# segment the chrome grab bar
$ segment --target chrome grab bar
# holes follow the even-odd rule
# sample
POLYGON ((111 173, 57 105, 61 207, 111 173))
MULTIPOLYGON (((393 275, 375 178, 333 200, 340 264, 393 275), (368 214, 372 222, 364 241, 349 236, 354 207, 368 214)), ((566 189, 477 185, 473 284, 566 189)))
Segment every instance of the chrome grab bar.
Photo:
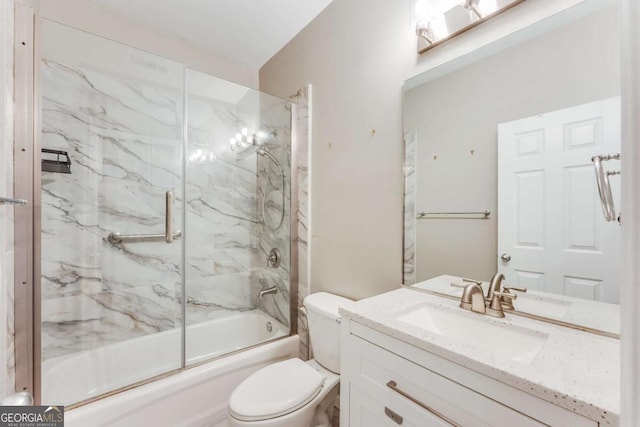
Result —
POLYGON ((454 427, 462 427, 461 425, 450 419, 436 410, 432 408, 410 395, 398 388, 396 381, 391 380, 386 384, 390 389, 399 394, 413 403, 419 406, 438 418, 454 427))
POLYGON ((145 242, 160 241, 164 240, 168 244, 173 243, 174 240, 179 239, 182 235, 181 231, 174 232, 173 221, 173 211, 174 199, 173 192, 167 190, 165 197, 165 234, 124 235, 117 232, 113 232, 108 235, 107 239, 109 243, 114 244, 133 242, 145 242))
POLYGON ((0 197, 0 206, 6 204, 10 204, 14 205, 23 206, 28 204, 28 201, 23 199, 17 199, 2 197, 0 197))
POLYGON ((616 220, 616 213, 609 178, 609 176, 619 174, 619 172, 605 172, 602 163, 603 161, 614 160, 620 160, 621 155, 619 153, 611 155, 600 155, 592 157, 592 163, 593 161, 596 176, 596 180, 604 216, 606 221, 612 221, 616 220))

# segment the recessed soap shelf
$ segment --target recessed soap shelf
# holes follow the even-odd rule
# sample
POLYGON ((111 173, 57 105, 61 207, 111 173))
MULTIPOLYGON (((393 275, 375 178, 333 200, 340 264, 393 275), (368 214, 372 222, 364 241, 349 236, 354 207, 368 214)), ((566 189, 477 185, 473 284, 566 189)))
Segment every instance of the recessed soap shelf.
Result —
POLYGON ((71 174, 71 169, 70 171, 71 163, 70 158, 68 152, 59 150, 48 149, 42 148, 42 154, 43 152, 41 170, 44 172, 63 173, 67 174, 71 174), (45 158, 45 155, 51 155, 50 158, 45 158), (55 156, 55 159, 51 158, 55 156))

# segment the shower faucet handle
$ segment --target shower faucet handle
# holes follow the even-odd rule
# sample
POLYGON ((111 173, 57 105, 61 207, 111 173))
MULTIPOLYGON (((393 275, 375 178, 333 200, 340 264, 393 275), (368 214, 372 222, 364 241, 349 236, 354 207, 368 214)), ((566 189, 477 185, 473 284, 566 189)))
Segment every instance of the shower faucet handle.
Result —
POLYGON ((280 251, 276 248, 272 248, 266 259, 266 266, 269 267, 276 268, 280 266, 281 262, 281 255, 280 251))

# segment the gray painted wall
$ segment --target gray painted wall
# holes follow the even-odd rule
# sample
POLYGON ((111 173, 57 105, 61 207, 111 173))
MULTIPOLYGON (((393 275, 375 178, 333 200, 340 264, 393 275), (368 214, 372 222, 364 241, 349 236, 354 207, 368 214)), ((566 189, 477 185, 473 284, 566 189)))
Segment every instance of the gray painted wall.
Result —
POLYGON ((311 292, 327 291, 358 299, 400 287, 402 279, 403 175, 402 112, 403 82, 419 73, 437 66, 575 4, 583 0, 538 0, 527 2, 492 20, 490 25, 480 26, 422 56, 416 54, 417 41, 412 23, 412 0, 335 0, 325 10, 260 70, 260 90, 285 98, 310 82, 314 87, 314 99, 311 107, 312 127, 310 178, 310 280, 311 292))

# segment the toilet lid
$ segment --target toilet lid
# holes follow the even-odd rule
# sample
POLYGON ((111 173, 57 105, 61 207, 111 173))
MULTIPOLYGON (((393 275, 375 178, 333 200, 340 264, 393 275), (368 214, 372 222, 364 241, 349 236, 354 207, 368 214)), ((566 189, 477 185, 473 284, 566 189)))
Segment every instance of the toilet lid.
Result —
POLYGON ((234 418, 244 421, 251 421, 269 419, 288 414, 309 403, 321 391, 324 381, 324 376, 301 360, 296 358, 276 363, 261 369, 249 377, 236 388, 230 397, 229 406, 231 414, 234 418))

